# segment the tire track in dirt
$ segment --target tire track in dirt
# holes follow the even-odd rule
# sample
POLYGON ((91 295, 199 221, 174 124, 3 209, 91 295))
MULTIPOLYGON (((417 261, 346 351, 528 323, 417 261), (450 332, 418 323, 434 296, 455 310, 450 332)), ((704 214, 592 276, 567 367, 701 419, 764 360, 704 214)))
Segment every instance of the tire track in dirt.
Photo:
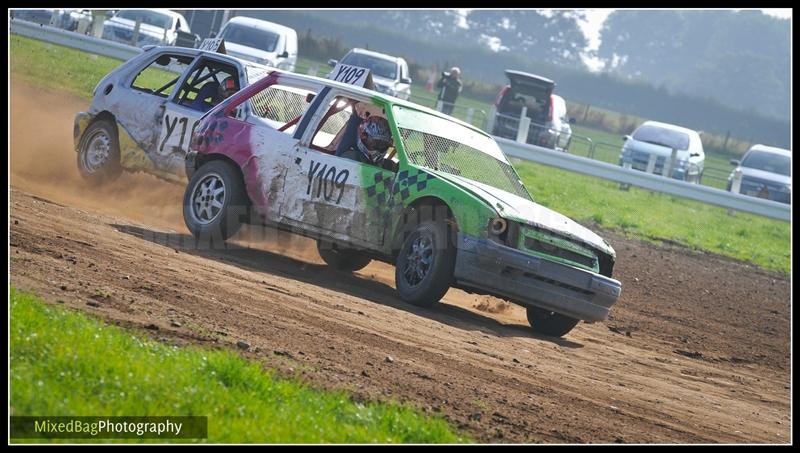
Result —
POLYGON ((182 224, 180 205, 184 188, 144 175, 126 175, 102 190, 86 187, 78 176, 71 144, 72 116, 88 102, 28 88, 12 81, 11 114, 11 282, 46 298, 129 327, 159 326, 153 335, 171 342, 233 347, 241 339, 252 345, 246 355, 315 386, 351 390, 357 398, 402 401, 444 416, 482 442, 788 442, 789 431, 789 279, 717 256, 691 253, 679 248, 657 247, 601 231, 619 253, 616 276, 624 282, 623 296, 606 323, 581 324, 564 340, 534 335, 526 326, 524 310, 494 298, 451 290, 436 309, 422 309, 402 303, 393 292, 393 267, 377 262, 350 277, 329 272, 317 256, 311 241, 252 227, 241 233, 227 250, 198 250, 182 224))

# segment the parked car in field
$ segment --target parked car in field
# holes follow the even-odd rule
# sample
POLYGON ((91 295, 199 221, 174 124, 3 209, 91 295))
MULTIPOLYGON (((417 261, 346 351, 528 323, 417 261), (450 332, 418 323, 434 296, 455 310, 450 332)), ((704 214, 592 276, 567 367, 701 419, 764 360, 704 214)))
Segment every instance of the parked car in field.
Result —
POLYGON ((175 45, 179 33, 191 34, 191 30, 184 16, 176 12, 166 9, 147 9, 143 10, 123 9, 118 12, 110 19, 105 21, 102 38, 131 45, 136 45, 141 47, 147 45, 175 45), (137 37, 133 35, 136 22, 141 21, 137 37))
POLYGON ((191 133, 197 120, 217 102, 221 100, 218 88, 227 78, 233 78, 241 88, 265 75, 269 68, 222 54, 178 47, 146 47, 144 52, 119 66, 106 76, 96 85, 88 112, 77 112, 74 123, 74 137, 79 171, 86 180, 93 183, 107 182, 116 178, 124 171, 145 171, 168 180, 179 182, 185 181, 185 158, 191 133))
POLYGON ((44 9, 13 9, 8 12, 12 19, 22 20, 55 27, 71 31, 78 31, 80 25, 83 33, 87 30, 92 20, 91 10, 85 9, 44 9))
POLYGON ((670 124, 653 121, 647 121, 641 125, 630 135, 626 135, 619 159, 619 163, 622 167, 627 165, 636 170, 647 171, 652 155, 654 160, 654 164, 650 171, 656 174, 663 174, 664 170, 669 166, 673 149, 677 151, 675 160, 670 177, 692 183, 699 184, 703 173, 705 156, 699 133, 693 130, 670 124))
POLYGON ((411 92, 411 86, 412 82, 406 60, 402 58, 359 48, 353 48, 340 60, 331 59, 327 63, 333 68, 339 63, 366 68, 371 71, 376 91, 405 100, 409 99, 411 92))
POLYGON ((41 8, 39 9, 13 9, 9 10, 10 17, 14 19, 37 23, 41 25, 51 25, 60 28, 64 28, 65 22, 66 11, 63 9, 41 8))
MULTIPOLYGON (((485 132, 440 112, 363 88, 326 79, 276 70, 218 105, 198 122, 187 157, 188 182, 184 198, 184 223, 200 243, 225 240, 235 234, 243 222, 267 225, 316 239, 321 256, 330 267, 347 272, 359 270, 375 259, 396 265, 395 281, 399 297, 412 304, 428 307, 438 302, 451 286, 474 293, 491 294, 526 307, 533 330, 549 335, 563 336, 580 321, 603 321, 620 294, 621 283, 611 277, 616 254, 610 245, 592 231, 534 201, 497 143, 485 132), (387 124, 373 160, 363 162, 346 157, 349 151, 363 150, 355 135, 348 144, 349 125, 387 124)), ((371 144, 369 134, 360 144, 371 144)), ((358 125, 359 135, 368 133, 358 125)))
POLYGON ((248 17, 232 17, 223 27, 218 37, 225 39, 226 53, 242 59, 290 71, 294 71, 298 53, 298 41, 296 31, 289 27, 266 21, 248 17))
POLYGON ((791 151, 784 149, 757 144, 751 147, 740 161, 735 159, 729 161, 737 168, 728 176, 727 191, 734 191, 733 182, 738 171, 742 174, 738 192, 745 195, 763 198, 788 204, 791 202, 791 151))
POLYGON ((66 11, 66 15, 64 28, 71 31, 75 31, 84 34, 88 34, 93 19, 91 10, 87 9, 70 9, 66 11))
POLYGON ((506 70, 505 73, 509 80, 509 84, 502 88, 495 99, 495 114, 493 121, 492 134, 503 138, 516 139, 518 132, 520 120, 524 108, 527 116, 531 121, 529 128, 526 143, 563 151, 567 149, 571 140, 572 132, 570 124, 574 123, 574 119, 569 118, 565 100, 560 96, 553 94, 555 84, 552 80, 536 75, 514 70, 506 70))

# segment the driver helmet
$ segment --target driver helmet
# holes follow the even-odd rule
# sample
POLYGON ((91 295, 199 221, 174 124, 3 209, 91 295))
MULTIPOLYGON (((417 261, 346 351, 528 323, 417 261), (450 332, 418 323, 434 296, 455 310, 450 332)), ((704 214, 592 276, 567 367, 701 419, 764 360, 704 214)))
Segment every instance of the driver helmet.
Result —
POLYGON ((384 118, 379 116, 370 116, 362 121, 358 129, 358 135, 357 146, 360 152, 366 156, 372 163, 378 163, 382 158, 389 147, 393 145, 393 141, 388 121, 384 118))
POLYGON ((224 79, 221 83, 219 87, 219 94, 222 100, 226 99, 236 92, 239 88, 237 79, 233 76, 229 76, 224 79))

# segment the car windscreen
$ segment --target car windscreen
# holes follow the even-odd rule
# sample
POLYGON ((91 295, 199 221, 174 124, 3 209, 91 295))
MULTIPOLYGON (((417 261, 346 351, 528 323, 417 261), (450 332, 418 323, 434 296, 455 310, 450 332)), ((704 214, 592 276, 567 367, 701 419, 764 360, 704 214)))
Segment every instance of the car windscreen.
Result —
POLYGON ((229 24, 220 36, 227 41, 244 46, 258 49, 270 52, 274 51, 278 43, 279 35, 272 32, 251 27, 244 26, 237 24, 229 24))
POLYGON ((363 54, 354 53, 350 53, 343 58, 341 62, 346 64, 370 69, 373 74, 374 75, 390 79, 396 79, 397 71, 397 64, 395 61, 383 59, 363 54))
POLYGON ((741 164, 744 167, 760 170, 783 175, 786 176, 790 176, 790 168, 791 164, 789 156, 782 155, 757 151, 751 151, 745 157, 741 164))
POLYGON ((156 11, 140 10, 124 10, 118 13, 117 17, 133 21, 141 20, 143 24, 165 29, 171 29, 173 21, 171 16, 156 11))
POLYGON ((680 150, 687 150, 689 146, 689 135, 683 132, 652 125, 641 125, 634 133, 632 138, 638 141, 664 146, 680 150))
POLYGON ((405 152, 409 160, 412 164, 455 175, 531 200, 530 196, 515 171, 493 139, 464 125, 424 112, 400 106, 393 106, 393 111, 405 152))

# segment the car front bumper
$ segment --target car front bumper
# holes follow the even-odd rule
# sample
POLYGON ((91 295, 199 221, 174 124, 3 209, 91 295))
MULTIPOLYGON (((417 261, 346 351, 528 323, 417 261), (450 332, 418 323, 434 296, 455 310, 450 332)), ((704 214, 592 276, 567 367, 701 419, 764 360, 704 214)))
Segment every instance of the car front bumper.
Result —
MULTIPOLYGON (((646 172, 650 155, 641 153, 635 156, 627 155, 622 155, 619 160, 619 165, 624 167, 627 163, 632 169, 646 172)), ((699 174, 699 168, 694 168, 694 172, 690 172, 688 167, 679 166, 676 162, 676 167, 672 169, 671 179, 684 180, 697 178, 699 174)), ((663 175, 664 167, 667 163, 667 158, 659 156, 656 159, 653 169, 653 174, 663 175)))
POLYGON ((589 322, 607 319, 610 308, 620 297, 621 285, 619 281, 591 272, 523 253, 518 250, 487 240, 459 234, 455 273, 455 278, 459 286, 477 289, 502 297, 508 298, 521 305, 538 307, 589 322))
POLYGON ((79 149, 80 140, 84 132, 90 123, 92 118, 91 114, 84 112, 79 112, 75 115, 73 133, 74 147, 77 152, 79 149))

